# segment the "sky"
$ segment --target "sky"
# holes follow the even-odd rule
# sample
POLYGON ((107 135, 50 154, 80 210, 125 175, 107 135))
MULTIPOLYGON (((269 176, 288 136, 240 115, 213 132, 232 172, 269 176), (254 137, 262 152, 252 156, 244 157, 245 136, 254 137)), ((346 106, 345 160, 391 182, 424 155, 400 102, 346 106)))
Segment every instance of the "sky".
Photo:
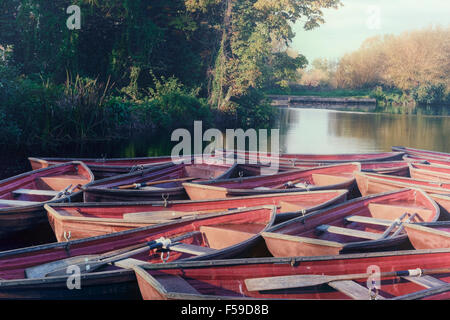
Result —
POLYGON ((297 22, 293 27, 296 35, 292 42, 291 47, 305 56, 311 62, 316 58, 336 59, 351 51, 357 50, 365 39, 373 36, 387 34, 398 34, 404 31, 419 29, 439 25, 443 27, 450 26, 450 0, 341 0, 344 6, 337 9, 329 9, 323 10, 325 23, 318 28, 308 31, 304 30, 301 21, 297 22))

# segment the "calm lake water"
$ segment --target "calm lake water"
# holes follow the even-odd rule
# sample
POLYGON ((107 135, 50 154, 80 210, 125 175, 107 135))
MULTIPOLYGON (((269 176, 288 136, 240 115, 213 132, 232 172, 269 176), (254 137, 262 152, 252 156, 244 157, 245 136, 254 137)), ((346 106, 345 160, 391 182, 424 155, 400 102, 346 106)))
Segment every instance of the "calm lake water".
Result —
MULTIPOLYGON (((356 153, 390 151, 392 146, 400 145, 446 152, 450 152, 450 116, 433 116, 417 114, 397 114, 337 111, 325 109, 297 108, 280 108, 280 112, 275 122, 274 128, 280 129, 280 151, 290 153, 356 153)), ((63 157, 130 157, 153 156, 170 154, 173 146, 177 143, 170 141, 170 133, 166 133, 156 137, 138 137, 132 140, 128 140, 69 147, 43 153, 31 154, 11 154, 0 156, 0 178, 5 178, 31 169, 26 158, 32 156, 63 157)))
POLYGON ((405 146, 446 152, 450 152, 450 117, 445 116, 405 115, 392 114, 336 111, 320 109, 282 108, 277 124, 280 129, 280 143, 283 152, 292 153, 356 153, 390 151, 392 146, 405 146))

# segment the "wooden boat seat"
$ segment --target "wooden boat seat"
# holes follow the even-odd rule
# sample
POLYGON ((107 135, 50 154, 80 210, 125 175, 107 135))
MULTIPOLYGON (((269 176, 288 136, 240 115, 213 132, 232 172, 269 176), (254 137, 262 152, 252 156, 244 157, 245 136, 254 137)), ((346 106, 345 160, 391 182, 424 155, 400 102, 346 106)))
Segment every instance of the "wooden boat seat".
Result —
POLYGON ((370 232, 355 230, 351 229, 332 226, 326 225, 321 225, 317 227, 316 228, 316 233, 320 234, 326 232, 343 235, 353 237, 372 240, 379 240, 382 235, 382 234, 370 232))
POLYGON ((394 222, 390 220, 380 219, 378 219, 370 217, 354 215, 353 216, 349 216, 345 218, 344 219, 346 223, 357 222, 357 223, 370 224, 384 226, 389 226, 394 222))
POLYGON ((168 220, 180 218, 184 216, 191 216, 195 214, 192 212, 186 212, 176 211, 166 210, 168 211, 141 212, 129 213, 123 214, 123 219, 125 220, 129 220, 145 222, 151 222, 154 220, 168 220))
POLYGON ((448 283, 428 275, 424 275, 426 276, 415 277, 411 277, 407 276, 403 277, 405 279, 412 282, 422 286, 428 289, 433 288, 440 287, 444 285, 448 285, 448 283))
POLYGON ((201 226, 199 231, 204 234, 206 238, 210 248, 216 249, 220 249, 234 245, 241 242, 245 241, 254 236, 256 233, 247 231, 235 230, 228 228, 216 226, 201 226))
MULTIPOLYGON (((371 298, 369 294, 369 289, 361 285, 354 281, 350 280, 343 280, 341 281, 331 281, 328 285, 341 292, 353 299, 358 300, 370 300, 371 298)), ((379 295, 374 300, 383 300, 387 298, 385 298, 379 295)))
POLYGON ((59 191, 51 190, 47 190, 27 189, 16 189, 18 190, 14 190, 13 193, 15 195, 32 195, 47 196, 52 197, 56 196, 59 192, 59 191))
POLYGON ((314 173, 312 174, 312 178, 313 180, 315 185, 321 186, 325 185, 338 184, 346 182, 350 180, 350 177, 347 177, 334 175, 322 174, 314 173))
POLYGON ((33 205, 41 203, 41 202, 30 201, 12 200, 0 199, 0 205, 15 206, 24 206, 33 205))
POLYGON ((181 243, 179 244, 171 245, 169 248, 170 250, 183 253, 186 253, 198 256, 200 255, 213 253, 217 251, 218 250, 209 247, 205 247, 196 245, 181 243))
POLYGON ((413 207, 408 207, 401 205, 397 205, 374 203, 370 203, 368 206, 369 211, 374 218, 381 219, 395 220, 396 219, 406 212, 411 214, 416 213, 420 216, 419 220, 428 221, 433 217, 433 211, 425 208, 413 207))

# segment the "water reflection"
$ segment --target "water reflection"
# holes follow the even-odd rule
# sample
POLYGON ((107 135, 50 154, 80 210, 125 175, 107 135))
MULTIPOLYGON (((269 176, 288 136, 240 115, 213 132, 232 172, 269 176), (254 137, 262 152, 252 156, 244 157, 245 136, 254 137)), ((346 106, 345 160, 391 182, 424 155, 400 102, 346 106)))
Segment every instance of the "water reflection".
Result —
POLYGON ((378 113, 359 113, 324 110, 290 108, 281 110, 280 117, 276 125, 280 128, 280 143, 284 152, 295 153, 346 153, 390 151, 392 145, 403 145, 446 152, 450 152, 450 142, 447 138, 450 133, 450 117, 418 115, 401 115, 378 113))

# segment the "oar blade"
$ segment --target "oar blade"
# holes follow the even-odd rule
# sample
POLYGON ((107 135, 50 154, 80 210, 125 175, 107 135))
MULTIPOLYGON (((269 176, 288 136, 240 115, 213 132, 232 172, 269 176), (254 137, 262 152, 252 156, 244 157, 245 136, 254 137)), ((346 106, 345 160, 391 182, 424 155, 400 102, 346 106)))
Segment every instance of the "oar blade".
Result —
POLYGON ((287 289, 305 287, 320 285, 328 282, 334 280, 334 278, 330 276, 322 275, 293 275, 291 276, 284 276, 270 277, 258 278, 246 279, 245 282, 248 291, 259 291, 270 290, 287 289))
POLYGON ((73 265, 77 265, 81 263, 85 263, 91 261, 98 261, 98 255, 84 255, 82 256, 77 256, 51 262, 40 265, 35 266, 25 269, 26 278, 32 279, 36 279, 45 277, 49 274, 57 270, 66 270, 69 266, 73 265))

